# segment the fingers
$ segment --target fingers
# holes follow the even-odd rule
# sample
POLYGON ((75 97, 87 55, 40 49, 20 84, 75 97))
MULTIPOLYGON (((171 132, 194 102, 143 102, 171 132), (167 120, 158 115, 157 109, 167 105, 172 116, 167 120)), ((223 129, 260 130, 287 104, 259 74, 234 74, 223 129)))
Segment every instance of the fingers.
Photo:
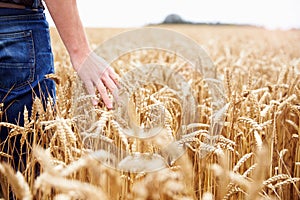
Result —
POLYGON ((108 66, 106 69, 105 73, 103 73, 101 78, 103 81, 105 85, 109 90, 113 96, 117 102, 118 90, 120 87, 119 81, 120 77, 119 76, 114 70, 112 67, 108 66))
MULTIPOLYGON (((93 84, 91 81, 87 81, 89 82, 85 82, 85 86, 89 95, 91 95, 95 96, 95 92, 93 84)), ((94 106, 97 105, 98 101, 94 98, 93 97, 92 102, 94 106)))
POLYGON ((108 89, 109 89, 115 100, 117 99, 118 89, 118 88, 114 81, 108 76, 107 76, 103 78, 103 81, 108 89))
POLYGON ((119 75, 115 72, 113 68, 110 67, 108 70, 109 76, 114 83, 119 89, 120 87, 119 79, 120 79, 119 75))
MULTIPOLYGON (((120 85, 118 81, 119 77, 114 70, 103 58, 92 52, 91 54, 87 56, 86 60, 84 62, 81 66, 76 68, 77 72, 81 79, 85 84, 87 90, 90 95, 95 95, 95 86, 99 93, 104 103, 109 110, 113 108, 112 104, 112 100, 110 99, 108 93, 108 89, 112 93, 114 97, 118 94, 118 89, 120 85)), ((97 105, 98 101, 95 99, 92 100, 93 105, 97 105)))
POLYGON ((102 98, 104 103, 107 107, 108 109, 112 109, 113 108, 112 104, 112 100, 109 98, 106 88, 101 80, 99 79, 95 85, 102 98))
POLYGON ((109 89, 111 93, 114 93, 117 89, 118 91, 118 88, 114 81, 108 76, 104 76, 103 79, 102 79, 105 84, 105 86, 109 89))

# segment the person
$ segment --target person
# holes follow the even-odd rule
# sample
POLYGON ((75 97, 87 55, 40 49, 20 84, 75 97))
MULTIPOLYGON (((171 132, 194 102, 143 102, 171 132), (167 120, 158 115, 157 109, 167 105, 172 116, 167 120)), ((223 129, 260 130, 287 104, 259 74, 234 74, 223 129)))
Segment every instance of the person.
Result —
MULTIPOLYGON (((54 65, 48 23, 45 17, 45 6, 47 7, 63 42, 70 56, 73 67, 83 82, 89 94, 94 95, 96 90, 98 90, 103 101, 108 108, 112 109, 112 100, 109 98, 107 88, 113 93, 118 89, 118 76, 105 60, 93 53, 87 39, 84 28, 79 15, 76 0, 46 0, 42 3, 41 0, 0 0, 0 118, 0 122, 8 122, 22 126, 24 123, 24 117, 23 112, 25 106, 30 113, 34 98, 39 97, 45 102, 49 96, 55 99, 55 85, 54 81, 45 77, 48 74, 54 73, 54 65)), ((12 158, 8 160, 16 170, 23 172, 26 168, 26 147, 20 148, 20 142, 21 136, 14 137, 14 141, 11 144, 6 141, 9 133, 9 129, 0 126, 0 152, 9 153, 12 158)), ((14 195, 10 195, 9 199, 14 199, 14 195)), ((0 156, 0 161, 6 160, 0 156)), ((92 103, 97 104, 96 99, 92 103)), ((0 198, 1 196, 1 187, 0 189, 0 198)))
MULTIPOLYGON (((93 53, 90 46, 82 23, 78 11, 76 0, 44 0, 44 3, 39 0, 0 0, 0 103, 2 106, 2 114, 1 121, 17 124, 21 126, 24 124, 23 116, 24 106, 30 112, 35 96, 45 100, 49 97, 55 98, 55 85, 54 81, 45 77, 48 74, 54 73, 53 54, 52 54, 48 22, 46 20, 44 11, 46 6, 49 11, 61 38, 70 56, 71 62, 73 67, 83 82, 89 94, 94 95, 96 90, 98 90, 106 106, 111 110, 113 101, 109 98, 108 91, 115 92, 118 88, 118 76, 110 66, 100 57, 93 53)), ((13 160, 16 169, 21 171, 25 169, 24 162, 20 162, 18 148, 20 143, 18 138, 14 143, 16 151, 14 151, 13 160)), ((0 127, 0 151, 7 151, 10 147, 3 144, 8 135, 8 131, 5 127, 0 127)), ((96 99, 92 103, 97 104, 96 99)))

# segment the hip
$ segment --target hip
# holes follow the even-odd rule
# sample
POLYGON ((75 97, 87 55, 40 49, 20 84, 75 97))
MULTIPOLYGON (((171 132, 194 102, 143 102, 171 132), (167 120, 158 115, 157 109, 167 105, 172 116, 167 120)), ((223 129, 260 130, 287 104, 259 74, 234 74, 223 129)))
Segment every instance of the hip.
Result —
MULTIPOLYGON (((53 56, 51 46, 50 36, 48 23, 42 10, 37 11, 14 9, 6 9, 6 15, 0 15, 0 92, 3 94, 8 92, 12 95, 6 96, 13 98, 17 95, 30 90, 43 80, 45 75, 50 73, 54 73, 53 60, 53 56)), ((0 14, 1 12, 4 8, 0 8, 0 14)))

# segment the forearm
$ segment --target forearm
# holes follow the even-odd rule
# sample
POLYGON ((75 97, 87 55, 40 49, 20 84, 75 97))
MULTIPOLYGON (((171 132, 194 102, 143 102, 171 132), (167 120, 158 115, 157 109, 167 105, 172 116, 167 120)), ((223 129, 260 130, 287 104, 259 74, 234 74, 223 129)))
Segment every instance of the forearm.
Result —
MULTIPOLYGON (((95 96, 95 88, 97 89, 101 96, 106 106, 110 109, 112 108, 112 102, 107 92, 107 88, 114 94, 116 93, 118 84, 118 76, 110 66, 102 58, 95 54, 91 54, 91 49, 89 46, 87 38, 81 21, 79 15, 77 7, 76 0, 44 0, 58 31, 63 42, 66 47, 71 59, 72 64, 77 73, 86 86, 87 92, 91 95, 95 96)), ((97 106, 97 100, 96 102, 94 98, 93 104, 97 106)))
POLYGON ((71 58, 72 63, 75 69, 79 67, 83 62, 86 57, 90 52, 91 50, 89 46, 87 38, 81 21, 79 15, 78 9, 76 4, 76 0, 45 0, 46 5, 49 11, 58 31, 63 42, 71 58))

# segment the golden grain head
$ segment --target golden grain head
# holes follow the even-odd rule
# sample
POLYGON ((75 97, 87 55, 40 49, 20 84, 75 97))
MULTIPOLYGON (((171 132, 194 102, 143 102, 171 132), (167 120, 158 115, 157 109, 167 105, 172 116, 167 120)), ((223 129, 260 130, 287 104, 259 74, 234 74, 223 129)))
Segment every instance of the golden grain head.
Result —
MULTIPOLYGON (((102 101, 94 108, 90 103, 91 99, 100 97, 86 95, 81 83, 71 67, 71 63, 55 29, 51 28, 56 74, 46 75, 57 83, 57 96, 55 110, 50 102, 45 108, 40 99, 35 98, 29 119, 25 109, 24 127, 0 121, 0 128, 10 128, 10 137, 0 145, 0 160, 11 160, 10 152, 2 152, 4 143, 14 147, 14 140, 18 135, 22 135, 22 144, 27 146, 26 158, 28 163, 23 174, 14 172, 7 164, 0 164, 2 193, 7 197, 10 187, 19 199, 121 199, 137 200, 148 199, 230 199, 234 200, 249 199, 300 199, 300 146, 299 142, 300 96, 300 53, 299 30, 287 31, 270 31, 259 28, 241 27, 233 27, 181 26, 167 27, 187 34, 206 49, 216 67, 212 74, 217 74, 224 78, 220 81, 207 79, 192 67, 188 61, 174 53, 155 49, 138 50, 124 54, 110 64, 123 79, 122 83, 128 94, 125 107, 119 113, 107 110, 102 101), (151 168, 153 155, 168 160, 160 164, 165 168, 148 174, 144 170, 151 168), (185 151, 179 157, 174 149, 163 148, 176 140, 185 151), (149 134, 157 132, 156 137, 141 140, 131 134, 143 132, 149 134), (176 90, 179 86, 174 77, 179 79, 187 85, 189 89, 183 92, 176 90), (36 162, 41 164, 41 173, 36 174, 36 162), (138 173, 131 173, 127 168, 133 169, 144 168, 138 173), (168 77, 170 70, 175 73, 173 77, 168 77), (156 63, 157 68, 151 68, 150 64, 156 63), (147 71, 140 66, 148 66, 147 71), (148 80, 141 83, 136 83, 140 80, 148 80), (32 142, 27 138, 31 134, 32 142), (157 81, 152 80, 155 74, 157 81), (212 87, 218 88, 211 92, 212 87), (220 85, 224 85, 224 92, 220 85)), ((116 29, 102 30, 86 29, 93 47, 122 30, 116 29)), ((0 101, 0 118, 4 116, 3 105, 0 101)))

